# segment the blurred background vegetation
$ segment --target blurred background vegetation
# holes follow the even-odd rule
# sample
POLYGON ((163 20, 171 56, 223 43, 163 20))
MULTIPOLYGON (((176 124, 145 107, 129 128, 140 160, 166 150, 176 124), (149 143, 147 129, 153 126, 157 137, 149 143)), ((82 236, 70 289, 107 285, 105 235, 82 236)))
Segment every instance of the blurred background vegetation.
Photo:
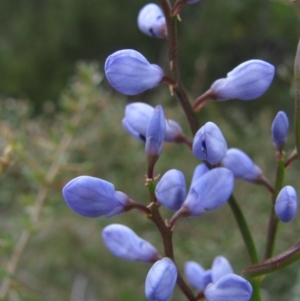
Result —
MULTIPOLYGON (((189 135, 187 123, 175 99, 170 96, 167 87, 163 86, 134 97, 122 96, 111 90, 103 76, 103 62, 110 53, 123 48, 132 48, 141 52, 152 62, 167 67, 166 48, 164 40, 153 40, 139 32, 136 25, 137 12, 146 2, 139 0, 130 1, 110 0, 62 0, 0 1, 0 163, 0 278, 11 280, 9 292, 4 300, 50 301, 55 300, 87 301, 98 300, 144 300, 144 279, 149 268, 146 264, 126 262, 114 258, 105 248, 100 238, 100 230, 110 223, 122 223, 131 227, 141 236, 161 249, 160 241, 150 222, 134 211, 111 219, 87 219, 78 216, 67 208, 61 196, 61 187, 71 179, 82 174, 97 176, 113 183, 117 189, 125 192, 134 199, 147 203, 147 191, 144 186, 146 163, 143 145, 127 135, 121 125, 124 107, 128 102, 145 101, 154 104, 162 103, 167 117, 178 121, 189 135), (22 236, 27 239, 12 276, 7 273, 7 265, 22 236)), ((270 131, 272 120, 278 110, 285 110, 293 124, 293 60, 299 37, 299 9, 288 1, 248 0, 204 0, 197 4, 184 7, 179 26, 179 47, 182 77, 192 100, 209 87, 214 80, 225 76, 228 71, 243 61, 254 58, 264 59, 276 65, 276 77, 270 89, 261 99, 251 102, 234 101, 208 104, 199 115, 201 124, 208 120, 214 121, 221 127, 229 146, 241 148, 250 155, 273 182, 275 175, 275 152, 271 142, 270 131)), ((235 272, 239 273, 249 263, 241 237, 227 205, 198 219, 180 220, 174 234, 175 252, 181 271, 186 260, 196 260, 208 269, 216 255, 224 255, 231 261, 235 272)), ((235 194, 253 231, 259 252, 263 254, 271 198, 264 188, 237 181, 235 194)), ((264 301, 300 300, 300 265, 296 264, 270 275, 263 282, 264 301)), ((195 165, 199 163, 184 146, 166 144, 155 171, 162 174, 173 167, 185 172, 188 185, 195 165)), ((298 219, 288 224, 281 225, 275 254, 297 242, 300 225, 298 219)), ((286 184, 294 185, 298 193, 299 164, 295 163, 287 173, 286 184)), ((292 128, 286 149, 290 154, 294 145, 292 128)), ((184 300, 181 292, 176 290, 171 300, 184 300)), ((171 215, 168 211, 162 210, 166 219, 171 215)))
MULTIPOLYGON (((58 104, 61 91, 74 71, 74 64, 79 60, 95 60, 102 66, 107 56, 117 50, 127 48, 135 49, 142 53, 152 62, 167 66, 165 44, 162 40, 151 39, 140 32, 136 26, 138 10, 147 2, 143 0, 86 0, 42 0, 13 0, 9 1, 1 0, 0 23, 0 91, 3 96, 26 98, 34 105, 34 111, 39 112, 45 102, 50 101, 58 104)), ((287 104, 292 76, 293 59, 299 35, 299 10, 287 0, 233 0, 228 2, 220 0, 204 0, 196 5, 187 5, 181 15, 183 21, 179 26, 180 44, 180 60, 183 80, 194 98, 205 89, 217 78, 224 77, 227 72, 240 63, 251 58, 262 58, 277 66, 276 80, 264 101, 247 105, 247 111, 254 113, 259 105, 268 105, 287 104)))

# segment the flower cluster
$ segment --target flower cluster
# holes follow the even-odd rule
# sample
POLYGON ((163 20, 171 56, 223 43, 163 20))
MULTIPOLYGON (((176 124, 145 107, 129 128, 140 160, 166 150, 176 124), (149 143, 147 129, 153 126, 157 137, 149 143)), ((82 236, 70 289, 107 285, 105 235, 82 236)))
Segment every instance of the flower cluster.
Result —
MULTIPOLYGON (((159 301, 167 301, 172 295, 176 282, 180 282, 182 290, 190 297, 192 293, 187 290, 174 259, 172 241, 172 233, 178 220, 185 217, 198 217, 220 208, 229 200, 234 208, 236 216, 241 214, 232 194, 235 186, 235 178, 266 186, 272 195, 272 203, 271 226, 270 233, 274 232, 278 221, 287 222, 293 220, 297 212, 297 193, 292 186, 283 186, 283 181, 276 181, 276 187, 272 186, 261 168, 243 151, 237 148, 229 148, 221 130, 214 122, 210 121, 195 129, 190 121, 194 137, 189 139, 178 122, 165 117, 163 106, 159 103, 154 107, 143 102, 134 102, 126 105, 122 124, 126 132, 139 141, 144 144, 145 157, 146 185, 149 191, 149 199, 148 203, 135 201, 124 192, 116 191, 113 184, 105 180, 89 176, 80 176, 67 183, 63 189, 63 196, 68 206, 78 214, 87 217, 110 217, 136 209, 154 223, 161 235, 165 247, 163 256, 152 244, 138 236, 135 232, 126 226, 113 223, 102 230, 102 238, 109 251, 123 260, 148 262, 152 265, 145 279, 145 295, 148 300, 159 301), (203 162, 195 166, 189 188, 187 188, 185 176, 181 171, 173 168, 167 171, 160 177, 154 170, 163 151, 165 142, 187 145, 194 156, 203 162), (169 220, 165 220, 158 209, 162 206, 174 212, 169 220)), ((164 82, 168 84, 183 104, 188 119, 194 111, 200 110, 208 100, 225 101, 230 99, 251 100, 261 97, 267 90, 271 84, 275 74, 275 66, 260 59, 253 59, 242 63, 228 73, 226 77, 216 80, 206 92, 198 97, 192 107, 185 99, 179 77, 169 76, 160 66, 150 63, 138 50, 124 49, 111 54, 106 60, 104 69, 107 80, 114 89, 125 95, 136 95, 153 88, 164 82)), ((238 301, 249 301, 255 288, 247 280, 234 273, 231 265, 225 257, 217 256, 210 269, 206 270, 197 263, 190 261, 185 264, 185 273, 187 281, 198 291, 198 296, 190 299, 195 300, 219 301, 223 300, 238 301)), ((167 15, 157 4, 149 3, 140 10, 137 21, 139 29, 149 37, 166 38, 175 32, 169 32, 172 23, 168 18, 178 17, 183 5, 196 3, 200 0, 177 0, 167 15)), ((283 112, 278 112, 271 127, 272 141, 276 149, 277 174, 283 175, 285 166, 283 149, 287 140, 289 125, 288 116, 283 112)), ((244 238, 252 239, 243 216, 239 215, 237 219, 244 238)), ((250 243, 250 256, 253 263, 257 263, 257 256, 250 243)), ((174 71, 174 61, 170 60, 170 71, 174 71)), ((272 251, 268 250, 266 258, 270 257, 272 251)))
POLYGON ((211 269, 206 270, 200 265, 196 262, 191 261, 185 263, 185 274, 187 279, 191 285, 199 291, 204 293, 204 295, 208 301, 228 300, 235 301, 246 301, 250 299, 252 294, 252 288, 249 282, 243 278, 235 274, 234 273, 230 263, 225 257, 221 256, 217 256, 214 260, 211 269))
MULTIPOLYGON (((102 232, 102 237, 105 244, 110 251, 116 256, 124 260, 154 263, 147 274, 145 284, 145 294, 148 300, 167 301, 173 293, 178 274, 176 265, 170 258, 162 257, 152 245, 138 236, 129 228, 125 226, 117 224, 113 224, 104 228, 102 232)), ((222 256, 217 256, 213 262, 211 269, 205 271, 198 263, 190 261, 184 265, 186 277, 190 284, 199 291, 203 292, 208 301, 216 301, 220 298, 227 298, 233 301, 245 301, 249 300, 252 294, 252 288, 249 282, 243 278, 233 273, 233 270, 228 260, 222 256)))

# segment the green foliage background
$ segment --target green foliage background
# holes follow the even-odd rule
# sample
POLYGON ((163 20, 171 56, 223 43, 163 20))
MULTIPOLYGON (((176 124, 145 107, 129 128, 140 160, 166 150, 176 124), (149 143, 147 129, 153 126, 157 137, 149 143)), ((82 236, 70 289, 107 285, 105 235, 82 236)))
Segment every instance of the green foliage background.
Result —
MULTIPOLYGON (((151 61, 167 66, 165 41, 151 39, 141 34, 136 27, 136 14, 145 1, 119 1, 115 0, 31 1, 0 1, 0 89, 2 96, 0 103, 0 155, 9 146, 12 150, 0 175, 0 277, 5 277, 7 263, 23 229, 31 233, 31 238, 23 253, 6 300, 46 301, 51 300, 132 300, 144 300, 144 279, 149 268, 146 264, 127 262, 116 259, 106 249, 100 237, 101 229, 111 223, 121 223, 130 226, 140 235, 162 250, 159 237, 148 220, 136 211, 110 219, 87 219, 78 216, 67 208, 61 196, 61 187, 72 178, 85 174, 100 177, 115 184, 116 189, 126 192, 133 199, 147 203, 148 195, 144 183, 146 168, 144 146, 127 135, 121 125, 124 107, 129 102, 142 100, 154 104, 163 103, 166 116, 181 123, 185 132, 189 134, 188 126, 179 106, 165 85, 136 97, 124 97, 111 90, 102 74, 103 63, 107 55, 120 48, 133 48, 141 52, 151 61), (47 187, 47 194, 39 221, 35 224, 31 218, 38 190, 47 187), (46 183, 45 176, 53 163, 59 163, 59 169, 53 181, 46 183), (67 134, 71 137, 69 146, 63 153, 58 146, 67 134), (75 128, 72 123, 72 117, 79 115, 81 120, 75 128), (75 64, 79 60, 95 61, 99 64, 75 64), (88 103, 85 108, 79 106, 83 98, 88 103), (52 102, 59 106, 59 112, 53 111, 52 102), (32 112, 40 112, 39 116, 32 118, 32 112)), ((277 70, 275 81, 269 91, 259 100, 248 102, 209 103, 199 115, 200 124, 211 119, 221 127, 229 146, 241 148, 250 155, 273 182, 275 175, 275 153, 270 136, 270 126, 278 109, 287 111, 292 124, 293 93, 292 88, 294 54, 299 36, 299 9, 286 1, 247 0, 243 1, 204 0, 200 3, 185 7, 181 17, 183 21, 179 26, 180 58, 183 79, 192 100, 208 88, 215 79, 221 77, 242 61, 253 58, 266 59, 275 65, 277 70)), ((241 237, 227 205, 198 219, 180 220, 174 232, 175 252, 181 272, 185 261, 194 259, 208 269, 215 256, 223 254, 231 261, 237 274, 249 263, 241 237)), ((237 180, 235 194, 253 231, 260 255, 263 254, 271 198, 263 188, 237 180)), ((300 283, 299 262, 281 271, 269 275, 263 282, 264 301, 300 300, 300 283)), ((188 186, 195 165, 199 163, 185 146, 167 144, 155 170, 161 175, 169 169, 176 168, 185 172, 188 186)), ((297 242, 300 224, 297 220, 280 226, 276 254, 297 242)), ((299 164, 295 163, 287 172, 286 184, 294 185, 298 192, 299 164)), ((292 129, 286 149, 288 154, 293 150, 294 138, 292 129)), ((176 290, 171 300, 184 300, 181 292, 176 290)), ((171 214, 163 209, 164 216, 168 218, 171 214)))
MULTIPOLYGON (((77 60, 95 60, 102 66, 107 56, 118 49, 132 48, 141 52, 151 61, 167 66, 165 43, 161 40, 152 39, 140 33, 136 25, 138 10, 147 3, 142 0, 86 0, 49 0, 39 1, 13 0, 9 1, 1 0, 0 23, 0 92, 5 96, 28 98, 34 105, 36 111, 40 111, 45 100, 58 102, 60 93, 72 74, 77 60)), ((227 72, 243 61, 253 58, 265 59, 276 65, 278 71, 276 81, 269 93, 269 101, 263 101, 267 105, 274 104, 273 98, 277 98, 276 102, 286 103, 290 87, 293 58, 299 35, 299 10, 287 0, 250 0, 242 1, 204 0, 196 5, 187 5, 181 14, 182 22, 179 27, 180 43, 180 58, 183 80, 194 98, 205 89, 217 78, 224 77, 227 72)), ((246 111, 255 112, 258 104, 250 104, 246 111)))

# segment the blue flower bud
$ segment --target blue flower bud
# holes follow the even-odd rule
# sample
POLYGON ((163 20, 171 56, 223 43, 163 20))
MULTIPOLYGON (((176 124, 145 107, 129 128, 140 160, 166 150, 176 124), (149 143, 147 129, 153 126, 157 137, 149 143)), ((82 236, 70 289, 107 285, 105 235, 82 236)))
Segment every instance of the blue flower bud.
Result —
MULTIPOLYGON (((125 116, 122 121, 122 124, 126 131, 135 138, 141 141, 146 141, 146 133, 149 121, 154 111, 153 107, 145 103, 139 102, 128 104, 125 108, 125 116)), ((175 142, 178 136, 182 135, 182 130, 179 124, 172 120, 166 120, 166 132, 164 140, 168 142, 175 142)))
POLYGON ((129 228, 123 225, 119 224, 112 224, 105 227, 102 232, 102 237, 105 244, 112 254, 124 260, 133 261, 154 262, 159 256, 157 249, 148 242, 139 237, 136 233, 129 228))
POLYGON ((129 200, 128 196, 124 193, 120 191, 115 191, 114 195, 117 200, 118 200, 121 205, 116 207, 107 214, 106 213, 106 218, 109 218, 115 216, 124 212, 127 204, 129 204, 129 200))
POLYGON ((108 80, 111 86, 119 92, 126 95, 135 95, 143 92, 146 90, 156 87, 161 81, 164 75, 163 70, 159 66, 154 64, 150 64, 143 55, 138 52, 134 50, 127 49, 125 50, 121 50, 114 53, 107 58, 105 64, 105 73, 108 80))
POLYGON ((227 168, 233 172, 235 178, 238 178, 243 179, 247 181, 254 182, 262 175, 262 172, 260 168, 253 163, 253 162, 247 154, 240 150, 235 148, 232 148, 227 151, 226 155, 222 161, 222 165, 227 168))
POLYGON ((151 117, 153 113, 154 109, 153 107, 147 104, 139 102, 135 102, 137 103, 132 103, 126 106, 125 109, 125 116, 122 121, 123 126, 130 135, 137 139, 145 142, 146 140, 146 133, 148 124, 151 117))
POLYGON ((206 165, 207 164, 202 163, 202 164, 197 165, 194 171, 191 183, 189 192, 190 192, 195 182, 203 175, 210 170, 209 169, 206 165))
POLYGON ((149 271, 146 278, 145 287, 145 295, 148 300, 159 301, 167 301, 172 294, 176 283, 177 277, 177 269, 174 263, 171 259, 167 258, 162 259, 157 261, 152 267, 149 271))
POLYGON ((147 35, 153 37, 162 38, 166 37, 166 21, 163 12, 159 6, 153 3, 150 3, 146 5, 140 10, 138 17, 138 26, 141 31, 147 35))
POLYGON ((193 261, 188 261, 190 262, 186 262, 184 266, 185 274, 186 277, 189 283, 195 288, 200 291, 203 291, 205 288, 207 284, 207 280, 205 278, 205 274, 206 276, 205 270, 202 266, 197 263, 193 261))
MULTIPOLYGON (((115 210, 116 214, 123 212, 125 207, 127 203, 128 198, 124 193, 122 200, 118 199, 115 193, 114 185, 104 180, 98 178, 87 176, 81 176, 72 180, 64 186, 62 193, 65 200, 69 207, 78 214, 87 217, 98 217, 106 215, 115 210)), ((116 215, 113 214, 109 216, 116 215)))
POLYGON ((251 285, 248 281, 241 277, 237 275, 233 274, 228 274, 220 278, 215 284, 209 284, 206 288, 204 294, 208 301, 223 301, 227 300, 234 301, 249 301, 251 297, 252 293, 252 289, 251 285))
POLYGON ((158 202, 160 203, 170 210, 176 211, 181 207, 186 195, 186 187, 185 178, 182 172, 175 169, 173 169, 166 172, 160 180, 156 186, 155 190, 155 194, 158 202))
POLYGON ((255 59, 244 62, 228 73, 226 78, 219 79, 212 84, 211 89, 216 96, 217 99, 222 101, 230 99, 251 100, 259 97, 266 92, 270 85, 273 79, 275 72, 274 66, 264 61, 255 59))
POLYGON ((206 270, 203 276, 203 280, 204 286, 205 287, 210 283, 212 282, 212 273, 211 269, 207 269, 209 270, 206 270))
POLYGON ((286 142, 289 128, 289 121, 287 116, 284 111, 280 111, 276 116, 273 122, 272 127, 272 138, 274 145, 277 149, 282 149, 282 148, 286 142))
POLYGON ((159 156, 161 153, 165 136, 166 132, 166 123, 164 115, 164 112, 161 105, 159 105, 154 108, 154 111, 149 121, 146 133, 146 140, 145 151, 148 156, 159 156))
POLYGON ((180 126, 176 121, 172 120, 168 119, 170 120, 166 120, 166 130, 165 141, 168 142, 176 142, 178 137, 181 137, 183 133, 182 134, 182 130, 180 126))
POLYGON ((194 138, 193 145, 193 152, 195 156, 199 159, 207 161, 211 164, 216 165, 214 164, 220 163, 223 158, 225 157, 227 149, 227 144, 221 131, 216 124, 212 122, 208 122, 198 130, 194 138))
POLYGON ((211 272, 212 278, 212 282, 214 283, 216 282, 225 275, 233 273, 233 270, 230 263, 225 257, 221 256, 217 256, 213 262, 211 272))
POLYGON ((233 190, 234 184, 234 178, 232 172, 228 169, 220 167, 222 168, 215 168, 207 172, 202 176, 194 183, 190 193, 188 195, 182 206, 190 212, 190 216, 198 216, 202 215, 206 211, 215 210, 221 206, 227 201, 233 190))
POLYGON ((284 186, 286 187, 282 188, 277 197, 275 204, 275 211, 279 219, 283 222, 288 222, 290 221, 296 216, 298 204, 296 203, 298 202, 297 198, 297 194, 295 190, 292 186, 284 186))

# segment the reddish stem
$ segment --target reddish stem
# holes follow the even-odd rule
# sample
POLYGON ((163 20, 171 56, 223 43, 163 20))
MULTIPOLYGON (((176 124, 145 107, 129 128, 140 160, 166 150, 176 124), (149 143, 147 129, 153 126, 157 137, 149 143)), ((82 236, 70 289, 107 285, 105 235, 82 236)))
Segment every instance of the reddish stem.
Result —
POLYGON ((201 108, 205 105, 207 101, 211 99, 212 100, 217 100, 217 97, 214 91, 210 89, 203 94, 198 97, 195 101, 193 105, 193 108, 195 112, 200 111, 201 108))

